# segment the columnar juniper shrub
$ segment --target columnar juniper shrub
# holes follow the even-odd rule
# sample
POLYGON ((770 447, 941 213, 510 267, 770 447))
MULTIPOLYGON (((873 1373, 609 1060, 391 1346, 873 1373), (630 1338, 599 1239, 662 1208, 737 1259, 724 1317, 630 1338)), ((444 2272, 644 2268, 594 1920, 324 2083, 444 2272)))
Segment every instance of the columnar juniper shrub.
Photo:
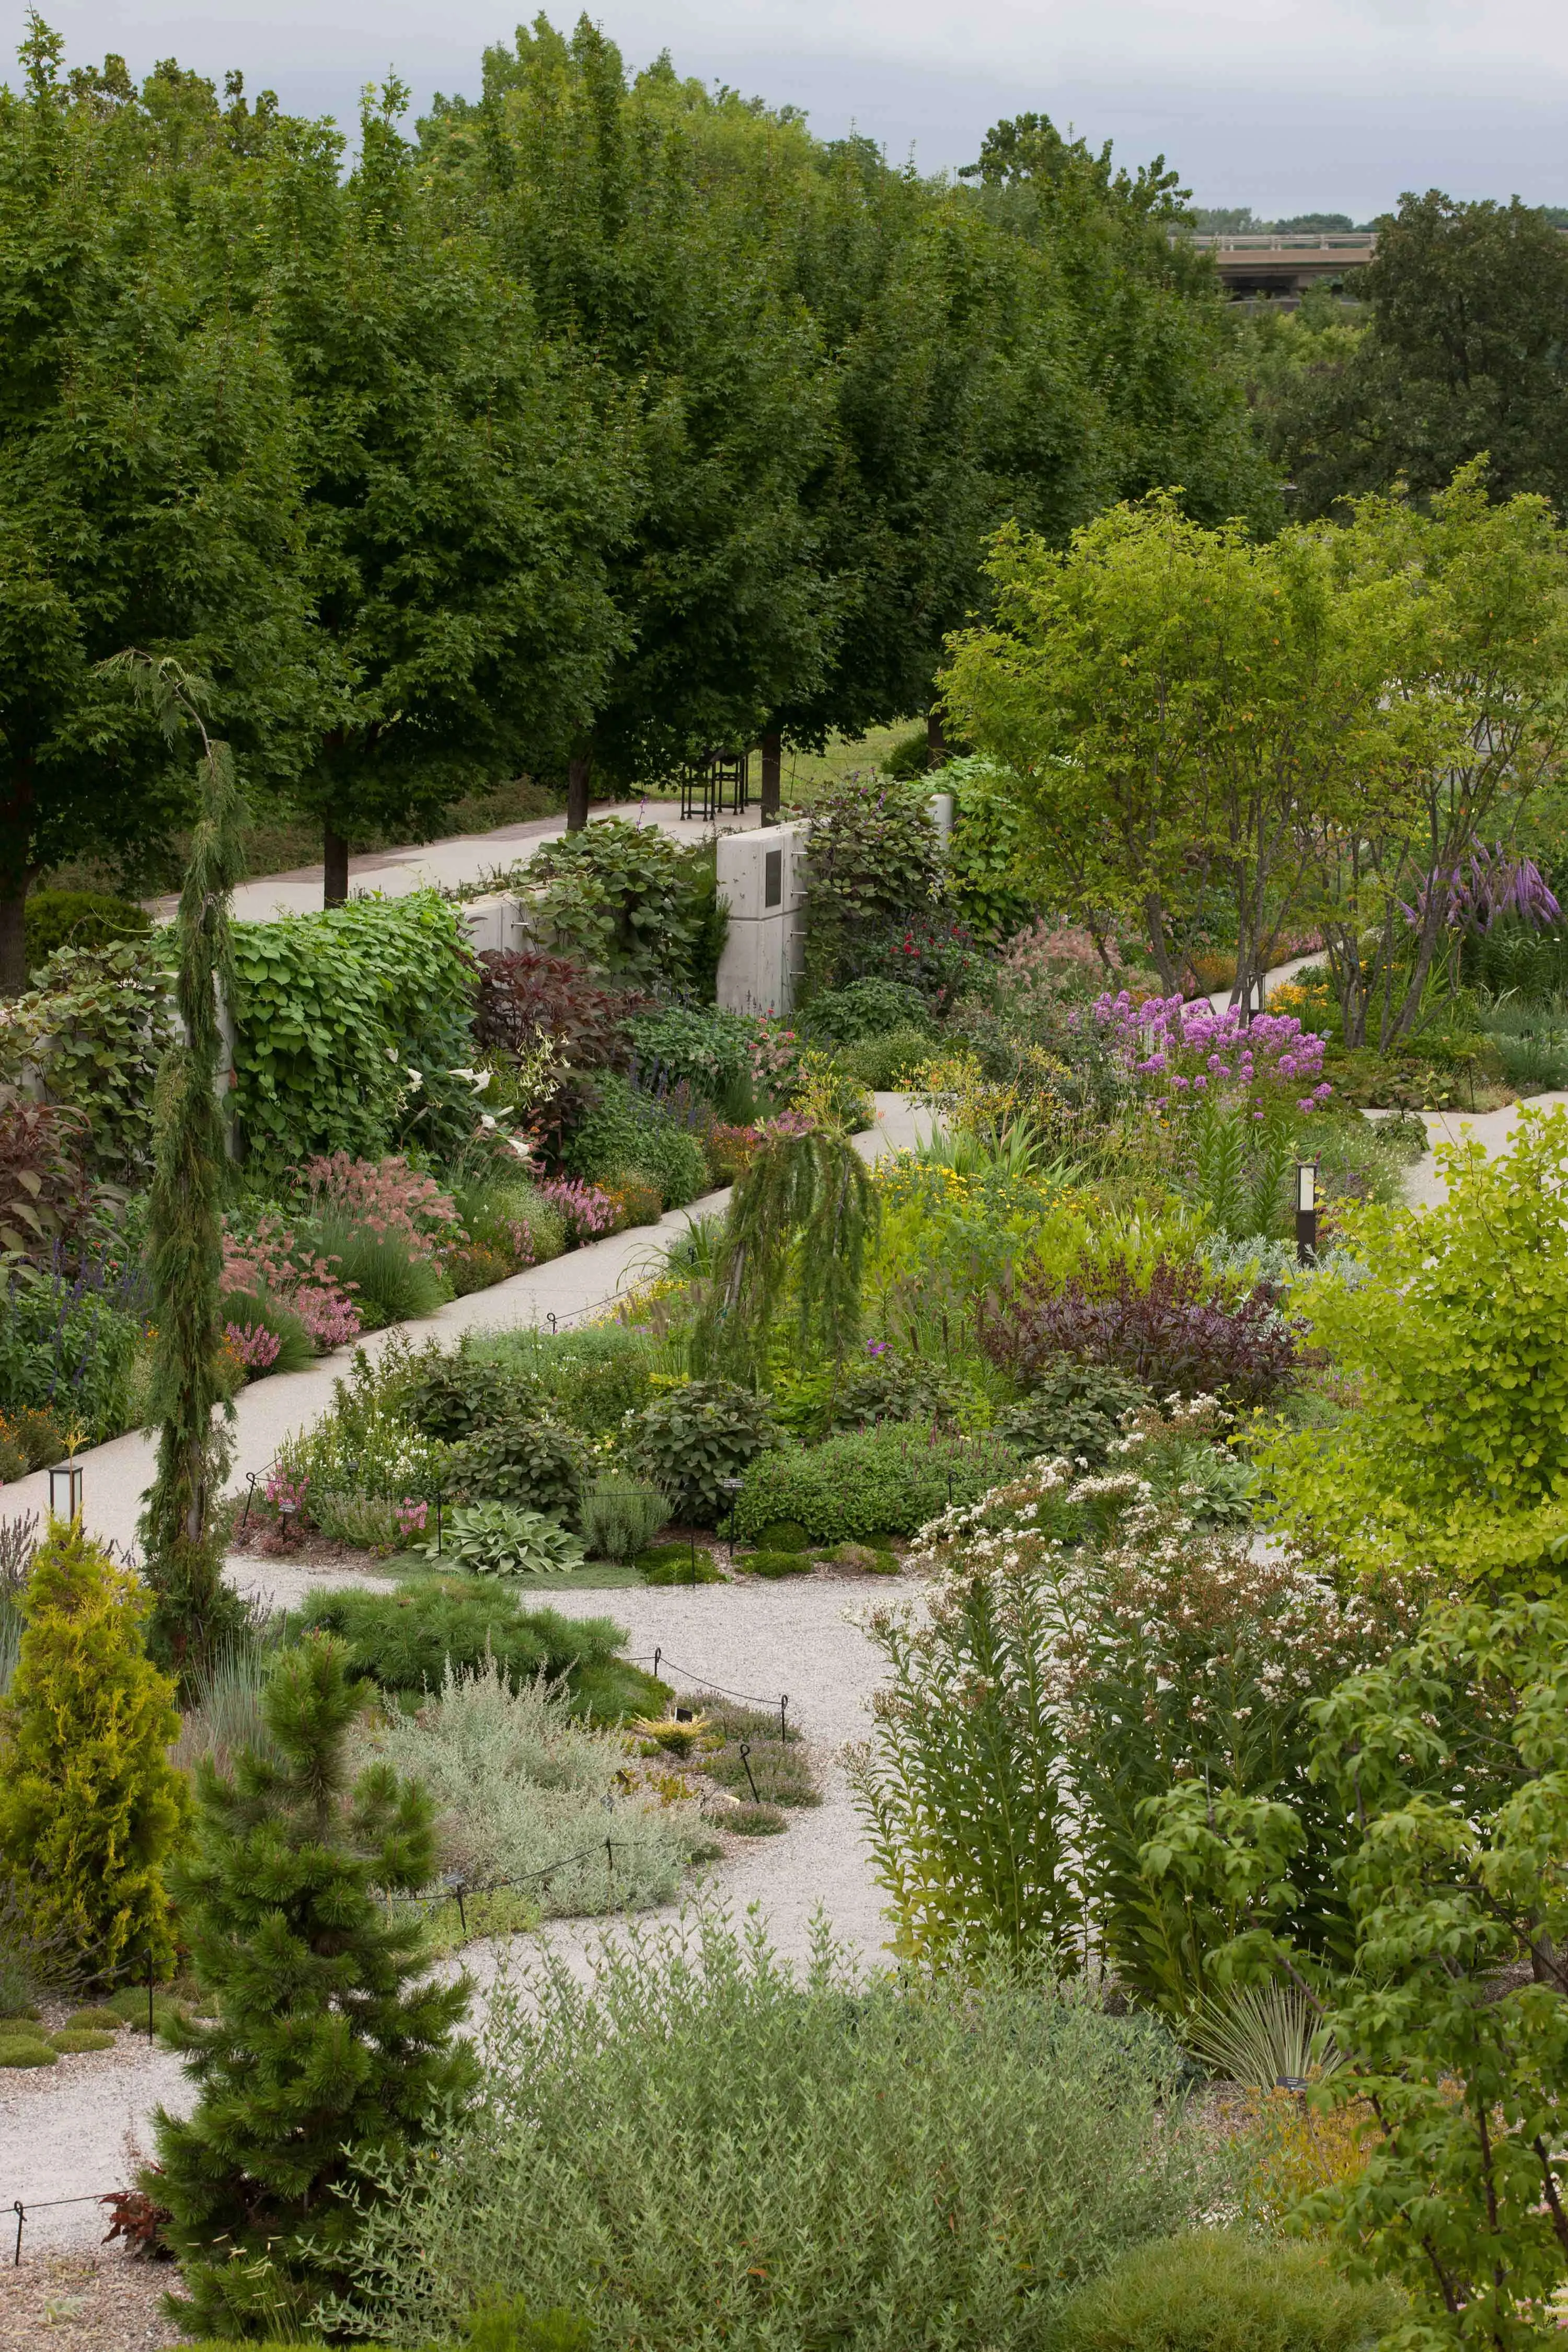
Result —
POLYGON ((346 2334, 411 2341, 447 2332, 482 2294, 581 2310, 603 2352, 679 2352, 706 2340, 779 2352, 831 2341, 848 2352, 907 2352, 913 2324, 928 2352, 1035 2347, 1070 2291, 1126 2248, 1176 2229, 1214 2193, 1218 2162, 1176 2096, 1181 2055, 1155 2024, 1105 2016, 1090 1999, 997 1970, 907 1990, 884 1976, 867 1981, 822 1940, 804 1980, 797 1979, 753 1927, 744 1938, 711 1917, 686 1930, 617 1937, 596 1955, 591 1990, 559 1959, 497 1988, 484 2058, 484 2089, 466 2123, 428 2157, 375 2164, 355 2256, 356 2290, 329 2315, 346 2334))

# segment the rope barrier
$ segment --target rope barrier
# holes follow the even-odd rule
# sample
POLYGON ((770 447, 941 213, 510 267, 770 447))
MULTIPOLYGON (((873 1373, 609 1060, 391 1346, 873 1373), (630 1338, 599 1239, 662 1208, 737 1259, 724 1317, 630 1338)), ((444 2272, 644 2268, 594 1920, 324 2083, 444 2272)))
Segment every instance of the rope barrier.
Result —
POLYGON ((606 1858, 608 1876, 614 1878, 613 1852, 629 1850, 627 1844, 608 1836, 600 1843, 559 1859, 539 1869, 511 1879, 476 1883, 464 1881, 431 1893, 386 1893, 384 1899, 390 1904, 394 1901, 436 1904, 455 1901, 463 1931, 466 1935, 465 1895, 482 1895, 531 1885, 602 1852, 606 1858))
POLYGON ((13 2263, 13 2268, 19 2268, 23 2230, 26 2220, 32 2214, 62 2207, 88 2202, 100 2204, 128 2192, 118 2189, 105 2192, 94 2192, 76 2197, 45 2200, 33 2200, 27 2203, 19 2199, 13 2200, 11 2210, 17 2216, 13 2263))
MULTIPOLYGON (((781 1745, 786 1739, 786 1717, 789 1697, 785 1693, 776 1696, 749 1694, 721 1685, 668 1656, 660 1645, 651 1654, 652 1668, 655 1680, 659 1675, 661 1661, 683 1677, 705 1689, 771 1711, 777 1706, 779 1714, 781 1745)), ((632 1661, 640 1664, 648 1663, 648 1654, 643 1654, 632 1661)))

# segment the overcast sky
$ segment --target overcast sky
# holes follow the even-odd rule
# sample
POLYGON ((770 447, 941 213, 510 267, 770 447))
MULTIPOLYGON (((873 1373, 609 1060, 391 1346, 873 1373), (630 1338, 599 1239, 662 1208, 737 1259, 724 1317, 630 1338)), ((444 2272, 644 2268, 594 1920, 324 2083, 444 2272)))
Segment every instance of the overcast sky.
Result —
MULTIPOLYGON (((592 13, 636 66, 667 46, 679 70, 805 108, 819 135, 838 135, 852 124, 927 172, 970 162, 989 122, 1027 109, 1047 112, 1132 163, 1163 151, 1203 204, 1249 205, 1263 217, 1327 208, 1363 217, 1392 205, 1406 187, 1568 204, 1568 0, 968 0, 959 8, 920 0, 617 0, 592 13)), ((138 75, 163 55, 215 76, 237 65, 251 89, 272 87, 288 110, 353 117, 360 86, 395 67, 423 103, 434 89, 476 92, 483 46, 510 34, 515 15, 499 0, 214 0, 199 10, 172 0, 45 0, 43 14, 64 33, 73 62, 120 51, 138 75)), ((0 0, 11 53, 26 14, 16 0, 0 0)))

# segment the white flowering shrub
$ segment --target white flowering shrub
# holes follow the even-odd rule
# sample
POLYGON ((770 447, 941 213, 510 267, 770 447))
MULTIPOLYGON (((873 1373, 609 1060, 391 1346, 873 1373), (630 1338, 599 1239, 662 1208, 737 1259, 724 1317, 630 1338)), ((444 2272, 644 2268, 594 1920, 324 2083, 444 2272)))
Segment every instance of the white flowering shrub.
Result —
POLYGON ((1293 1873, 1295 1936, 1309 1947, 1333 1942, 1343 1923, 1332 1863, 1343 1845, 1331 1799, 1307 1777, 1312 1740, 1305 1706, 1406 1639, 1420 1611, 1418 1579, 1354 1587, 1288 1553, 1257 1553, 1246 1538, 1207 1525, 1143 1473, 1139 1457, 1173 1442, 1171 1422, 1156 1414, 1128 1434, 1122 1462, 1092 1477, 1064 1461, 1042 1462, 970 1507, 952 1510, 923 1530, 914 1559, 930 1578, 924 1607, 878 1607, 862 1620, 890 1670, 875 1702, 873 1736, 852 1758, 857 1798, 870 1827, 902 1950, 927 1959, 995 1944, 1051 1949, 1059 1964, 1109 1969, 1127 1988, 1176 2013, 1205 1996, 1207 1952, 1239 1931, 1235 1917, 1186 1902, 1177 1882, 1146 1868, 1150 1806, 1182 1780, 1203 1786, 1220 1808, 1229 1794, 1263 1795, 1295 1808, 1307 1835, 1293 1873))

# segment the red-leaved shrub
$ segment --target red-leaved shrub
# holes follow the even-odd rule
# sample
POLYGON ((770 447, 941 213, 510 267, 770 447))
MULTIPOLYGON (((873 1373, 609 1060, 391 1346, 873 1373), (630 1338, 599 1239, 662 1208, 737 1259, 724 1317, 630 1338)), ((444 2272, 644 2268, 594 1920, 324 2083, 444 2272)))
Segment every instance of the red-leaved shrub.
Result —
POLYGON ((1239 1408, 1262 1404, 1290 1383, 1298 1362, 1294 1336, 1279 1311, 1276 1291, 1262 1282, 1249 1290, 1218 1282, 1196 1262, 1160 1257, 1144 1283, 1124 1257, 1111 1260, 1101 1272, 1053 1285, 1042 1279, 1020 1286, 986 1316, 981 1337, 990 1357, 1022 1382, 1043 1378, 1064 1359, 1105 1365, 1134 1378, 1157 1396, 1218 1394, 1239 1408))
POLYGON ((69 1254, 92 1210, 94 1187, 81 1154, 88 1124, 81 1113, 68 1108, 41 1103, 11 1086, 0 1086, 0 1248, 42 1261, 49 1259, 57 1246, 69 1254))
POLYGON ((543 1037, 553 1041, 572 1068, 625 1067, 631 1055, 624 1024, 629 1015, 647 1008, 650 999, 608 986, 576 958, 529 949, 513 952, 487 951, 480 956, 480 982, 475 1035, 481 1048, 523 1054, 543 1037))

